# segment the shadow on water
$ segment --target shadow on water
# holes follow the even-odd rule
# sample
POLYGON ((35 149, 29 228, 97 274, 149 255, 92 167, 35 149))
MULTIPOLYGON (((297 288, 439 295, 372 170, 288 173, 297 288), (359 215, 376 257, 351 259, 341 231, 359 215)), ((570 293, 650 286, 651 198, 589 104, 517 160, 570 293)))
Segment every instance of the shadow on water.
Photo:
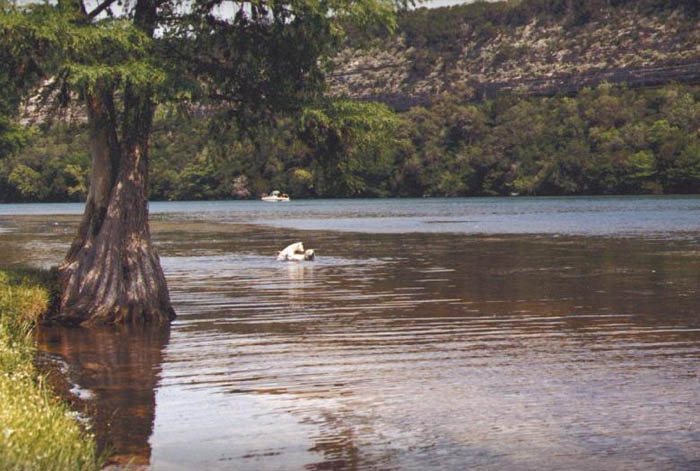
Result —
POLYGON ((83 411, 98 441, 98 452, 108 452, 111 463, 145 465, 149 463, 151 451, 149 440, 152 433, 155 415, 155 390, 159 379, 164 349, 168 342, 170 334, 169 327, 149 328, 136 327, 128 328, 71 328, 55 326, 42 326, 37 331, 38 348, 42 353, 38 360, 45 371, 51 372, 51 380, 71 402, 74 410, 83 411))

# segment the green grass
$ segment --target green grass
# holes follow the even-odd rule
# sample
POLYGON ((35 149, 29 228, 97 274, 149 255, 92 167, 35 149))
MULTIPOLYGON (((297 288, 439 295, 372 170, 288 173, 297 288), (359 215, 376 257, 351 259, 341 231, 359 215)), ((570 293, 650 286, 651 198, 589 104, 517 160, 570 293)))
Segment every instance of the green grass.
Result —
POLYGON ((49 309, 54 284, 52 274, 45 271, 22 269, 0 269, 0 470, 100 470, 103 460, 97 456, 94 438, 78 424, 68 407, 56 398, 34 366, 35 346, 32 329, 42 314, 49 309))

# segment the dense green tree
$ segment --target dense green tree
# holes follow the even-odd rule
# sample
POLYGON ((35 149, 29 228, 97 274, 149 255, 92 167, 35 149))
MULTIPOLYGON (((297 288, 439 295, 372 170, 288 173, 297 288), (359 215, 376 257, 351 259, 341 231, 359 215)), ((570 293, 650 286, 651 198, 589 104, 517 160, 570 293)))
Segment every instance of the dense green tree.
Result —
POLYGON ((80 201, 85 199, 88 191, 89 167, 89 145, 84 126, 65 125, 59 122, 48 132, 31 131, 30 145, 23 146, 22 153, 17 152, 0 160, 0 201, 80 201))
POLYGON ((300 121, 301 138, 313 149, 313 161, 312 172, 313 184, 317 191, 328 196, 385 196, 389 194, 389 183, 394 164, 396 141, 396 129, 399 123, 394 114, 384 105, 341 100, 328 102, 325 106, 305 109, 300 121))
POLYGON ((546 194, 596 194, 662 192, 699 193, 700 183, 693 176, 698 148, 690 144, 698 140, 698 112, 697 87, 667 86, 660 89, 633 90, 604 84, 594 89, 587 89, 575 97, 531 98, 504 96, 495 100, 467 106, 443 101, 429 108, 417 108, 406 113, 407 133, 413 145, 408 162, 422 195, 546 194), (464 127, 466 109, 479 126, 464 127))

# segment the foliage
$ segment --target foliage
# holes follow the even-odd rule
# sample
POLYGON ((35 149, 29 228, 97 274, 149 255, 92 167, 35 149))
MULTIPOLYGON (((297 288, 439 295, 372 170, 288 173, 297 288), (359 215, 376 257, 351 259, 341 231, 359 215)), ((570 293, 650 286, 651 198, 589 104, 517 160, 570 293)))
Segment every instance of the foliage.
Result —
POLYGON ((39 376, 34 366, 34 341, 30 331, 40 315, 48 309, 52 276, 47 272, 16 270, 0 270, 0 425, 0 468, 4 470, 96 470, 101 468, 103 461, 96 456, 94 438, 80 427, 66 406, 54 398, 43 378, 39 376))
POLYGON ((0 159, 12 154, 22 148, 25 144, 29 135, 24 128, 12 122, 12 120, 7 116, 0 116, 0 159))
POLYGON ((0 161, 0 201, 80 201, 85 199, 87 192, 90 158, 86 126, 66 125, 59 122, 51 128, 50 132, 36 130, 27 137, 31 145, 24 147, 21 153, 16 152, 0 161))
POLYGON ((407 132, 412 144, 411 152, 397 170, 400 180, 404 175, 410 186, 405 184, 403 195, 505 195, 514 193, 541 195, 595 194, 660 192, 671 193, 700 193, 700 181, 697 177, 697 150, 699 113, 698 88, 670 85, 658 90, 631 90, 603 85, 595 89, 584 90, 578 97, 532 98, 504 97, 478 104, 460 104, 447 98, 427 109, 415 108, 406 114, 407 132), (673 126, 667 121, 671 116, 675 117, 673 126))
POLYGON ((239 128, 233 127, 218 133, 215 139, 210 139, 211 132, 204 123, 172 116, 164 121, 156 121, 152 154, 153 173, 151 197, 155 199, 217 199, 235 197, 256 197, 275 188, 283 188, 299 197, 324 196, 375 196, 391 194, 390 173, 394 165, 397 135, 400 120, 385 105, 339 101, 306 108, 297 121, 281 117, 275 125, 261 124, 244 132, 239 128))
MULTIPOLYGON (((27 84, 36 84, 37 76, 32 63, 25 56, 15 57, 7 47, 0 50, 0 61, 3 65, 0 69, 0 110, 0 159, 5 157, 20 149, 26 141, 27 135, 25 129, 14 121, 20 105, 21 91, 27 84)), ((11 7, 7 0, 0 0, 0 15, 5 15, 11 7)))
POLYGON ((394 163, 396 142, 395 136, 399 121, 385 105, 342 100, 329 102, 322 108, 306 109, 301 117, 300 124, 301 139, 310 146, 314 187, 318 194, 332 196, 385 196, 390 193, 389 182, 394 163))
MULTIPOLYGON (((507 195, 513 193, 537 195, 670 193, 700 193, 700 155, 698 127, 700 120, 700 87, 670 85, 657 89, 628 89, 605 85, 585 90, 576 97, 524 98, 505 96, 488 102, 463 104, 447 95, 428 108, 416 108, 400 115, 379 104, 337 101, 306 108, 298 120, 286 117, 244 129, 235 126, 213 129, 203 120, 164 111, 153 126, 151 198, 160 200, 254 198, 277 187, 295 197, 507 195)), ((84 191, 72 192, 87 175, 86 129, 79 126, 59 126, 35 135, 26 151, 0 163, 0 193, 5 200, 60 201, 84 197, 84 191)))
POLYGON ((184 5, 176 1, 150 2, 104 2, 92 12, 86 11, 83 3, 71 0, 15 7, 3 0, 0 21, 2 56, 8 66, 2 78, 15 86, 9 95, 15 105, 18 97, 36 87, 39 80, 43 80, 41 92, 54 103, 63 104, 76 97, 83 99, 99 90, 114 93, 118 106, 127 92, 148 92, 156 102, 175 101, 224 104, 230 116, 241 118, 263 111, 293 109, 316 95, 323 78, 318 62, 343 38, 344 27, 383 26, 389 28, 393 25, 393 3, 385 0, 336 0, 321 2, 262 0, 238 5, 230 15, 223 15, 217 10, 224 2, 197 0, 184 5))

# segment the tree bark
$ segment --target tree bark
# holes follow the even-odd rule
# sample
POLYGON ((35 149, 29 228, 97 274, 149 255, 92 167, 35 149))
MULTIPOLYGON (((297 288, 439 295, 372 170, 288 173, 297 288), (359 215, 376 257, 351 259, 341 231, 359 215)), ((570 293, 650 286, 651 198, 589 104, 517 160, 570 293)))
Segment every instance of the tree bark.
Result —
MULTIPOLYGON (((59 270, 61 292, 59 309, 52 319, 63 323, 85 324, 167 323, 176 317, 170 301, 166 282, 156 250, 152 243, 148 221, 148 143, 155 107, 149 87, 141 85, 138 89, 127 83, 121 94, 122 104, 121 114, 116 111, 113 85, 97 84, 84 91, 90 129, 92 164, 90 187, 83 217, 76 236, 59 270)), ((157 5, 155 0, 136 0, 133 20, 135 25, 151 38, 155 30, 157 5)), ((86 19, 91 19, 80 1, 78 9, 86 19)))
POLYGON ((137 94, 127 89, 124 99, 124 122, 121 141, 117 137, 116 115, 111 92, 103 90, 86 95, 93 161, 90 188, 84 214, 76 236, 65 259, 59 268, 61 292, 59 310, 53 320, 72 324, 121 323, 167 323, 175 317, 170 301, 166 282, 156 250, 152 243, 149 229, 147 191, 148 171, 147 150, 154 107, 147 92, 137 94))

